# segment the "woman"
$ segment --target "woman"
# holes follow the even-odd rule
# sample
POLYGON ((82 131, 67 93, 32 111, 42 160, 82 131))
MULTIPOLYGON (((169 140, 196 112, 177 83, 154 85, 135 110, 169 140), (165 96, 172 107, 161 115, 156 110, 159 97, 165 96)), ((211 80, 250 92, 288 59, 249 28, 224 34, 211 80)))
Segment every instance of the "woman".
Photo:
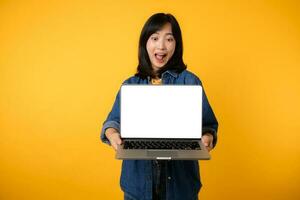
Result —
MULTIPOLYGON (((182 58, 183 50, 181 31, 178 22, 171 14, 157 13, 150 17, 145 24, 140 35, 139 46, 139 63, 136 74, 125 81, 124 84, 177 84, 202 85, 200 79, 195 75, 187 70, 182 58)), ((121 181, 120 180, 121 187, 127 200, 132 199, 140 200, 145 199, 192 200, 197 199, 201 186, 199 171, 198 161, 163 161, 139 160, 124 160, 122 164, 121 181)), ((116 150, 122 142, 119 135, 120 124, 119 92, 112 109, 103 125, 101 136, 102 141, 111 145, 116 150)), ((204 92, 203 99, 203 131, 202 140, 209 152, 215 146, 217 139, 217 132, 218 124, 204 92)))

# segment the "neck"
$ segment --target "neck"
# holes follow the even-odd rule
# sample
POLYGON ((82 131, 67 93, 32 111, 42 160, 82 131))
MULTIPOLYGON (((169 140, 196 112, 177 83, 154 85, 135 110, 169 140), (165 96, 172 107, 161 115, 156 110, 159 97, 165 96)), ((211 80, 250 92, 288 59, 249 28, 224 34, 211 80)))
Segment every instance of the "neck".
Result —
POLYGON ((153 70, 152 78, 157 79, 161 78, 160 77, 159 72, 158 74, 158 70, 153 70))

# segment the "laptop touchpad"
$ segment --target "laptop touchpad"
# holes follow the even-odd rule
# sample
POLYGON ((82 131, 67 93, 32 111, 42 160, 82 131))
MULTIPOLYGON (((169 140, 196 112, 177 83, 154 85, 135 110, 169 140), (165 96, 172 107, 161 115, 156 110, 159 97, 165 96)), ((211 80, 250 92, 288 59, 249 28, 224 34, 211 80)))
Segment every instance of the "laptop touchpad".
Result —
POLYGON ((177 157, 178 153, 175 149, 175 152, 174 150, 172 151, 168 151, 154 150, 148 150, 147 152, 147 156, 156 157, 177 157))

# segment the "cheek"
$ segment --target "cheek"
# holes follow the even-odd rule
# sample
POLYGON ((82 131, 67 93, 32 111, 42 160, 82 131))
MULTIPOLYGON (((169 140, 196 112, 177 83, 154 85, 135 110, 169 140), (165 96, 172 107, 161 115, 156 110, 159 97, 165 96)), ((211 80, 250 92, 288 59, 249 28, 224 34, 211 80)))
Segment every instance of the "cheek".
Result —
POLYGON ((170 51, 170 57, 172 57, 172 55, 173 55, 175 51, 175 46, 176 48, 175 44, 172 44, 169 49, 170 51))
POLYGON ((146 48, 149 58, 151 56, 151 52, 152 50, 151 45, 148 41, 147 43, 146 48))

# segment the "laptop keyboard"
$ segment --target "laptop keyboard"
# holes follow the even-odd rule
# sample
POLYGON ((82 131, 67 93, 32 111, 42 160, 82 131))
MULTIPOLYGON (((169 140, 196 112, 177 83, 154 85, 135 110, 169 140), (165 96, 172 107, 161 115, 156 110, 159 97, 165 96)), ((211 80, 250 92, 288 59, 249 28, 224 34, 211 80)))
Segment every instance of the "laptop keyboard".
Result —
POLYGON ((198 142, 196 141, 124 141, 124 149, 169 149, 188 150, 199 150, 201 149, 198 142))

